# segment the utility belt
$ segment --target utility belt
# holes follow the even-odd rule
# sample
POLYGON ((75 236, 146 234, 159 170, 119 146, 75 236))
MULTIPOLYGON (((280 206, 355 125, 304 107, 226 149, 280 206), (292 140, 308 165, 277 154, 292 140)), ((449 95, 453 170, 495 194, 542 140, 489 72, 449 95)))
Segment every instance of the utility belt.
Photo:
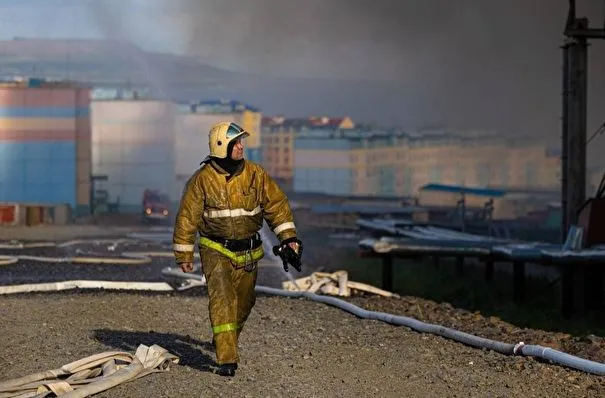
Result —
POLYGON ((246 239, 227 239, 209 236, 200 238, 200 244, 217 251, 229 258, 238 265, 246 265, 258 261, 264 257, 264 253, 261 236, 257 233, 253 236, 246 239), (241 254, 237 254, 237 252, 244 252, 241 254))
POLYGON ((235 252, 241 251, 252 250, 257 248, 262 245, 260 234, 256 233, 255 235, 249 238, 245 239, 226 239, 218 237, 209 236, 205 237, 216 243, 218 243, 228 250, 235 252))

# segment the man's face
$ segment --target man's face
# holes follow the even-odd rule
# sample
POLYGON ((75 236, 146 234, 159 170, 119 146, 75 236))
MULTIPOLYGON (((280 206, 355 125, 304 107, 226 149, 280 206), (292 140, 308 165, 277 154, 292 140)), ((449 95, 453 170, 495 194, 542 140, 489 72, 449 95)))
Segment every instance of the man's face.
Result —
POLYGON ((243 142, 241 138, 237 138, 231 154, 231 158, 234 160, 239 160, 243 159, 244 155, 244 147, 243 142))

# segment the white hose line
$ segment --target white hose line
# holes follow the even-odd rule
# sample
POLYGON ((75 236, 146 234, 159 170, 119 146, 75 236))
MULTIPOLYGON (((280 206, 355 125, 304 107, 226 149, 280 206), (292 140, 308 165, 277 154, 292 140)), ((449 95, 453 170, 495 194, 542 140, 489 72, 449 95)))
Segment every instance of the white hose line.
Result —
MULTIPOLYGON (((475 348, 492 350, 505 355, 520 355, 539 358, 558 365, 592 374, 605 376, 605 364, 571 355, 560 351, 538 345, 527 345, 522 342, 515 344, 506 343, 484 338, 436 324, 425 323, 414 318, 387 313, 367 310, 339 298, 312 293, 305 291, 289 291, 258 285, 256 285, 255 292, 291 298, 304 298, 314 302, 323 303, 343 310, 363 319, 378 320, 389 324, 407 327, 417 332, 437 335, 475 348)), ((199 275, 186 274, 170 268, 165 268, 162 272, 165 276, 194 278, 199 279, 199 275)))
POLYGON ((14 257, 10 256, 6 256, 2 255, 1 257, 0 255, 0 266, 7 265, 11 265, 17 263, 19 260, 19 258, 14 257))
POLYGON ((43 283, 32 284, 10 285, 0 286, 0 295, 23 293, 44 292, 51 292, 78 289, 95 289, 118 290, 145 291, 158 291, 163 292, 176 290, 166 282, 134 282, 112 281, 78 280, 67 281, 43 283))
POLYGON ((55 242, 40 242, 20 243, 0 243, 0 249, 9 249, 14 250, 35 248, 52 247, 57 247, 61 248, 71 246, 82 244, 116 244, 127 243, 131 242, 134 243, 138 243, 139 241, 131 239, 98 239, 76 240, 71 240, 59 243, 55 242))
MULTIPOLYGON (((138 251, 136 252, 127 252, 121 253, 121 257, 90 257, 86 256, 64 257, 35 256, 23 255, 0 255, 0 266, 15 264, 20 260, 50 263, 93 264, 132 265, 139 265, 151 263, 153 257, 174 258, 174 253, 170 251, 162 252, 154 251, 146 252, 138 251)), ((141 243, 141 240, 129 239, 91 239, 89 240, 72 240, 60 243, 48 242, 18 243, 0 243, 0 249, 17 250, 23 250, 35 248, 51 247, 62 248, 84 244, 107 244, 112 245, 108 248, 112 251, 116 249, 117 245, 127 243, 141 243)), ((194 253, 194 258, 199 259, 199 253, 194 253)), ((153 234, 149 234, 146 238, 152 238, 153 234)))

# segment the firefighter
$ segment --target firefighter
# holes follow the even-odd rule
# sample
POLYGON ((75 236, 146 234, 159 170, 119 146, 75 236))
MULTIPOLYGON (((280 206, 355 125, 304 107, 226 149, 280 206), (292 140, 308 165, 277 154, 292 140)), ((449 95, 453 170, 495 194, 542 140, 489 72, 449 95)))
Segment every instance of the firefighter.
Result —
POLYGON ((242 140, 250 134, 233 122, 220 122, 211 127, 209 134, 210 155, 201 163, 201 167, 190 177, 183 192, 176 218, 173 236, 173 248, 176 261, 184 272, 192 272, 196 233, 200 234, 199 249, 203 272, 207 282, 209 298, 209 317, 213 334, 213 344, 216 353, 217 373, 224 376, 234 376, 238 361, 238 338, 255 302, 258 261, 265 255, 259 232, 265 220, 280 242, 279 247, 300 260, 302 252, 302 243, 297 237, 297 232, 288 199, 280 188, 261 166, 244 159, 242 140))

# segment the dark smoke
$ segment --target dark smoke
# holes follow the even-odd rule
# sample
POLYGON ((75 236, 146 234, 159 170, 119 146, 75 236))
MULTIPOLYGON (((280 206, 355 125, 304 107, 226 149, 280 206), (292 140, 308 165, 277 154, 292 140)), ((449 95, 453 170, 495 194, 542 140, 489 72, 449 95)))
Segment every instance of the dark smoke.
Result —
MULTIPOLYGON (((187 36, 186 50, 234 70, 243 70, 283 76, 304 76, 385 81, 400 88, 398 95, 385 95, 384 102, 393 101, 413 107, 415 113, 400 123, 417 124, 439 122, 456 127, 496 128, 505 133, 522 133, 558 137, 561 99, 561 54, 562 32, 567 11, 567 1, 542 0, 482 1, 476 0, 440 1, 338 0, 277 1, 271 0, 218 0, 212 1, 182 0, 174 4, 175 9, 180 8, 187 36)), ((604 64, 603 43, 593 43, 591 50, 591 126, 597 126, 604 116, 602 112, 605 81, 599 72, 604 64)), ((578 13, 589 16, 593 24, 602 25, 604 11, 600 0, 580 1, 578 13)), ((364 101, 362 92, 355 99, 343 97, 343 101, 364 101)), ((381 103, 372 103, 365 106, 379 108, 381 103)))
MULTIPOLYGON (((275 86, 256 93, 245 93, 247 99, 258 104, 268 113, 300 114, 324 112, 348 113, 355 118, 411 127, 439 124, 454 128, 479 128, 500 130, 502 134, 524 134, 548 137, 551 144, 558 145, 560 133, 561 99, 561 46, 568 2, 564 0, 461 0, 453 1, 422 0, 193 0, 149 1, 154 4, 156 20, 148 31, 178 39, 175 51, 185 52, 227 69, 278 77, 328 79, 325 90, 306 81, 277 80, 275 86)), ((601 72, 605 63, 605 44, 593 40, 590 51, 589 130, 594 130, 605 118, 605 78, 601 72)), ((588 16, 593 26, 602 27, 605 11, 601 0, 578 0, 579 14, 588 16)))

